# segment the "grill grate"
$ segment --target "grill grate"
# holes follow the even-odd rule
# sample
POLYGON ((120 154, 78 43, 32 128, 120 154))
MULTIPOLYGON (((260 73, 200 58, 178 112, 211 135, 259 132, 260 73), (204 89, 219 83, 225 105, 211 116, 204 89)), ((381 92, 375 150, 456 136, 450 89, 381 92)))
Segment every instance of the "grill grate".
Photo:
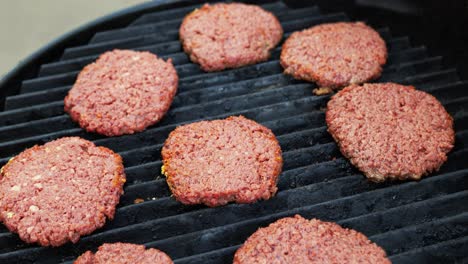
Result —
MULTIPOLYGON (((231 263, 233 253, 258 227, 267 225, 280 218, 298 213, 308 218, 314 217, 336 222, 364 233, 384 248, 394 263, 466 260, 468 249, 468 169, 466 165, 468 138, 468 82, 459 80, 456 70, 442 68, 441 57, 429 57, 425 47, 412 47, 407 37, 393 37, 387 27, 378 30, 389 46, 389 60, 379 81, 389 81, 411 84, 436 96, 454 117, 456 129, 456 145, 447 162, 436 175, 414 182, 376 184, 369 182, 344 159, 326 129, 323 110, 330 96, 315 96, 310 92, 316 85, 294 80, 284 75, 278 61, 280 49, 275 49, 269 61, 255 65, 214 73, 203 73, 198 66, 189 62, 177 39, 177 30, 184 15, 200 5, 195 5, 144 14, 132 22, 129 27, 96 33, 87 45, 67 48, 60 60, 42 65, 36 78, 23 81, 20 93, 6 98, 5 111, 0 112, 0 165, 5 164, 9 158, 25 148, 64 136, 81 136, 119 152, 124 159, 128 180, 114 219, 101 229, 74 245, 68 244, 59 248, 43 248, 21 242, 17 236, 0 227, 0 263, 48 263, 71 262, 80 254, 105 242, 126 241, 159 248, 167 253, 178 263, 231 263), (173 199, 164 179, 160 174, 160 149, 168 134, 178 125, 205 119, 221 118, 241 114, 268 126, 277 135, 284 153, 284 170, 278 183, 279 193, 271 200, 250 204, 231 204, 217 208, 182 205, 173 199), (70 120, 63 110, 63 99, 82 67, 96 59, 98 54, 116 48, 126 48, 150 51, 173 59, 180 77, 179 91, 169 112, 159 124, 137 134, 111 138, 86 133, 70 120), (143 198, 146 202, 134 204, 135 198, 143 198)), ((263 5, 278 16, 287 36, 293 31, 324 22, 348 21, 344 13, 322 14, 317 6, 291 10, 279 1, 263 5)))

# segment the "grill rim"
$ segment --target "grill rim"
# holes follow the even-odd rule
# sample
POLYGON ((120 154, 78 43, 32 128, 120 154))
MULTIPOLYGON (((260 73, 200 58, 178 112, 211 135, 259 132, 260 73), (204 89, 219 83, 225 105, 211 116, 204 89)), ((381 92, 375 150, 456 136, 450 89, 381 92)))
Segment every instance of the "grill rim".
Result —
MULTIPOLYGON (((457 70, 454 68, 450 67, 442 67, 444 68, 440 70, 441 72, 445 70, 446 71, 450 71, 452 70, 457 76, 457 70)), ((174 1, 172 2, 185 3, 191 3, 194 1, 174 1)), ((455 83, 463 82, 464 82, 463 80, 459 80, 455 83)), ((209 252, 204 252, 206 253, 210 253, 213 251, 207 251, 209 252)), ((277 2, 273 0, 274 1, 266 1, 269 2, 277 2)), ((465 98, 459 98, 465 100, 467 99, 465 98)), ((193 255, 189 257, 192 257, 197 255, 193 255)), ((178 263, 181 259, 178 259, 180 260, 175 263, 178 263)), ((454 239, 458 241, 460 239, 454 239)), ((211 2, 213 1, 209 1, 207 2, 211 2)), ((186 259, 184 258, 182 259, 184 260, 186 259)), ((452 241, 451 239, 449 242, 452 241)), ((455 82, 455 81, 453 82, 454 84, 455 82)), ((442 242, 443 243, 447 241, 442 242)), ((178 7, 173 7, 176 8, 178 7)), ((430 57, 432 56, 427 56, 430 57)), ((462 131, 465 132, 467 131, 462 131)), ((437 244, 432 244, 435 245, 437 244)), ((412 250, 408 251, 409 252, 412 250)), ((203 252, 202 255, 204 254, 203 252)), ((170 0, 169 2, 171 2, 170 0)), ((415 45, 414 47, 416 47, 415 45)), ((0 84, 2 84, 1 82, 0 84)), ((0 87, 1 89, 1 85, 0 87)), ((222 249, 224 249, 223 247, 222 249)))
MULTIPOLYGON (((143 3, 113 12, 86 23, 59 36, 24 58, 20 60, 17 65, 0 77, 0 112, 4 110, 5 100, 8 95, 12 95, 19 92, 23 80, 34 78, 38 75, 41 65, 60 59, 65 49, 67 48, 86 44, 91 40, 96 32, 122 28, 128 25, 143 14, 165 9, 173 9, 191 5, 195 5, 200 2, 194 0, 151 0, 153 1, 143 3)), ((258 4, 273 2, 275 0, 260 0, 258 4)), ((213 0, 207 0, 204 2, 216 2, 213 0)), ((246 0, 236 0, 243 3, 246 0)))

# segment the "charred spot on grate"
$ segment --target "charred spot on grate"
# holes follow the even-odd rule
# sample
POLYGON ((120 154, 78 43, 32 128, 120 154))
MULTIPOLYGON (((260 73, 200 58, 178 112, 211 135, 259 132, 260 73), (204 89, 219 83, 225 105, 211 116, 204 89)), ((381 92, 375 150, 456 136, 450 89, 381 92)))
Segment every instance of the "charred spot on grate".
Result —
MULTIPOLYGON (((371 183, 345 160, 327 131, 323 111, 330 96, 313 96, 314 84, 297 81, 283 74, 279 61, 280 47, 275 48, 269 61, 241 68, 212 73, 203 73, 182 51, 178 38, 178 28, 184 15, 200 5, 180 4, 167 8, 153 6, 134 15, 135 19, 126 27, 96 32, 87 44, 66 48, 60 60, 40 65, 36 78, 24 80, 19 93, 7 97, 5 111, 0 112, 0 164, 5 164, 10 157, 29 147, 63 136, 80 136, 112 149, 123 156, 126 168, 127 184, 114 218, 104 227, 73 245, 69 244, 59 248, 44 248, 24 243, 0 225, 0 263, 69 263, 86 250, 95 250, 103 242, 130 242, 158 248, 166 252, 178 263, 231 263, 235 250, 257 229, 283 217, 299 214, 305 217, 337 222, 342 225, 362 232, 384 248, 394 263, 416 262, 425 263, 433 256, 438 259, 462 260, 468 250, 468 190, 468 171, 466 164, 468 137, 468 82, 459 80, 456 70, 444 68, 440 57, 430 57, 424 46, 412 47, 408 37, 393 37, 388 28, 376 29, 386 41, 390 55, 379 82, 389 81, 413 85, 436 96, 455 119, 456 143, 446 163, 439 172, 418 182, 371 183), (276 134, 284 153, 284 170, 279 179, 277 195, 272 199, 251 204, 231 204, 222 207, 186 206, 173 199, 164 178, 160 173, 161 163, 160 150, 165 139, 176 126, 201 120, 223 118, 231 115, 243 115, 268 127, 276 134), (160 123, 138 134, 109 138, 83 132, 63 111, 63 98, 72 86, 78 72, 101 53, 116 48, 148 50, 166 58, 172 58, 180 77, 179 91, 169 112, 160 123)), ((348 17, 342 13, 323 14, 317 6, 293 9, 278 1, 270 1, 262 6, 277 15, 285 31, 285 38, 294 31, 325 22, 347 21, 348 17)))

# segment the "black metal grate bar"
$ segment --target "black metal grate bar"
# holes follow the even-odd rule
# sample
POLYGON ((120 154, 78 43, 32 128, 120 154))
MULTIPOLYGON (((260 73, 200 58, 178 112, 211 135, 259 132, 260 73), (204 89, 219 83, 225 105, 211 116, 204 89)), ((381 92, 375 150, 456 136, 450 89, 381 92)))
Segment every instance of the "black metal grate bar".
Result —
MULTIPOLYGON (((0 227, 0 263, 71 263, 79 254, 89 249, 95 250, 103 242, 132 242, 163 249, 178 263, 231 263, 234 252, 258 227, 266 225, 282 217, 300 214, 305 217, 337 222, 344 226, 363 232, 385 249, 394 263, 424 263, 431 259, 461 261, 466 260, 468 229, 468 205, 464 202, 468 197, 468 170, 466 166, 468 151, 468 82, 459 80, 456 70, 443 68, 442 57, 429 57, 425 47, 412 47, 408 37, 392 37, 389 28, 378 29, 389 46, 389 58, 379 82, 393 81, 413 85, 436 96, 453 116, 456 130, 456 146, 440 171, 418 182, 370 183, 343 157, 327 131, 324 112, 329 96, 314 96, 311 92, 316 85, 295 80, 283 74, 279 61, 280 48, 275 49, 269 61, 241 68, 212 73, 203 73, 182 51, 177 38, 177 30, 183 17, 199 4, 144 14, 127 27, 108 31, 97 32, 88 45, 67 48, 61 60, 42 65, 36 78, 23 81, 21 93, 6 98, 6 110, 0 113, 0 164, 5 164, 10 157, 31 146, 64 136, 80 136, 117 151, 123 157, 128 180, 114 219, 103 228, 84 238, 74 245, 68 244, 59 248, 43 248, 23 243, 17 236, 0 227), (160 173, 161 162, 160 151, 165 138, 176 126, 201 120, 221 118, 241 114, 257 121, 272 129, 277 136, 283 150, 284 168, 278 183, 279 192, 273 199, 252 204, 230 204, 216 209, 203 206, 185 206, 173 199, 164 178, 160 173), (179 91, 166 117, 158 124, 138 134, 109 138, 84 132, 63 112, 63 100, 82 67, 96 59, 98 54, 116 48, 128 48, 153 52, 165 58, 172 58, 180 77, 179 91), (142 203, 135 204, 135 199, 144 199, 142 203)), ((321 23, 348 20, 344 13, 322 15, 316 6, 298 9, 290 9, 277 0, 263 6, 277 15, 287 33, 321 23)))
MULTIPOLYGON (((131 27, 139 26, 143 24, 147 24, 159 22, 169 20, 176 18, 181 21, 183 17, 195 9, 200 7, 202 5, 196 5, 169 11, 162 14, 159 12, 147 13, 136 19, 128 25, 131 27)), ((278 1, 276 2, 265 4, 261 4, 262 8, 275 13, 283 11, 287 6, 282 2, 278 1)), ((305 8, 303 9, 307 10, 310 8, 305 8)), ((318 8, 314 6, 313 8, 318 8)))
MULTIPOLYGON (((158 54, 164 55, 168 51, 176 52, 182 49, 178 40, 178 29, 174 29, 173 31, 168 31, 163 34, 150 34, 157 29, 149 26, 127 33, 128 37, 121 39, 111 40, 104 42, 94 43, 86 46, 70 48, 66 49, 61 59, 67 59, 85 56, 96 55, 111 48, 133 48, 158 43, 160 48, 158 54), (141 36, 134 37, 137 33, 141 36), (173 48, 170 50, 167 48, 169 47, 173 48)), ((337 13, 324 16, 314 16, 292 20, 285 22, 281 21, 282 26, 285 33, 290 32, 315 25, 320 23, 329 22, 334 22, 346 20, 346 16, 342 13, 337 13)))

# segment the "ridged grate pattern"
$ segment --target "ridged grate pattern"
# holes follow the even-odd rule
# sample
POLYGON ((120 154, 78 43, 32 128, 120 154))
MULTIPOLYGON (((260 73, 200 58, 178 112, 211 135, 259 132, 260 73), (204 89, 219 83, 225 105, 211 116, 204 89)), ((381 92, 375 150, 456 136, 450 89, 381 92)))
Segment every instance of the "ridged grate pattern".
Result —
MULTIPOLYGON (((17 236, 0 227, 0 263, 51 263, 70 262, 87 249, 95 250, 101 243, 123 241, 143 244, 166 251, 177 263, 231 263, 234 251, 259 227, 264 226, 280 218, 298 213, 305 217, 337 222, 346 227, 357 229, 384 248, 394 263, 426 263, 430 261, 467 261, 468 243, 468 168, 466 162, 468 138, 468 82, 459 80, 455 69, 442 68, 441 57, 429 57, 425 47, 413 47, 407 37, 393 37, 388 28, 377 29, 389 47, 389 58, 379 82, 390 81, 413 85, 436 96, 454 117, 456 129, 456 145, 447 162, 439 172, 418 182, 403 182, 375 184, 368 181, 344 159, 326 129, 324 110, 329 97, 312 95, 314 84, 297 81, 283 75, 279 60, 280 48, 275 49, 270 60, 256 65, 214 73, 203 73, 197 65, 191 63, 182 50, 178 38, 178 28, 184 15, 198 6, 187 6, 180 8, 144 14, 125 28, 96 33, 87 45, 67 48, 60 60, 42 65, 36 78, 23 81, 20 93, 6 98, 6 110, 0 113, 0 166, 24 149, 63 136, 80 136, 112 149, 123 156, 128 180, 114 219, 101 229, 74 245, 68 244, 59 248, 43 248, 21 242, 17 236), (165 138, 176 126, 205 119, 221 118, 240 114, 266 125, 277 135, 284 153, 284 170, 278 184, 279 192, 273 199, 252 204, 230 204, 216 209, 203 206, 184 206, 172 198, 164 178, 160 173, 161 162, 160 151, 165 138), (169 112, 161 122, 141 133, 112 138, 86 133, 74 123, 63 110, 63 100, 81 68, 96 59, 99 54, 117 48, 148 50, 166 58, 172 58, 180 77, 179 91, 169 112), (136 198, 144 198, 144 203, 134 204, 136 198)), ((322 14, 317 6, 291 10, 281 2, 272 2, 263 6, 278 16, 287 37, 291 32, 322 23, 349 20, 344 13, 322 14)))

